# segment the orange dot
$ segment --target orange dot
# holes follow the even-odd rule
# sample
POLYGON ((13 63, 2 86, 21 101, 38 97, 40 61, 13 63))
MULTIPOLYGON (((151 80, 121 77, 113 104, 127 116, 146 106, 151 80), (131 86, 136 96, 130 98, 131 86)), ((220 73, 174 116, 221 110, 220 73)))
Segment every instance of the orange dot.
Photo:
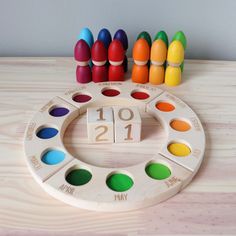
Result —
POLYGON ((191 128, 190 124, 185 121, 176 119, 172 121, 171 121, 170 125, 174 130, 182 132, 185 132, 191 129, 191 128))
POLYGON ((156 104, 156 108, 161 111, 166 112, 170 112, 174 110, 175 109, 174 105, 171 104, 167 102, 159 102, 156 104))

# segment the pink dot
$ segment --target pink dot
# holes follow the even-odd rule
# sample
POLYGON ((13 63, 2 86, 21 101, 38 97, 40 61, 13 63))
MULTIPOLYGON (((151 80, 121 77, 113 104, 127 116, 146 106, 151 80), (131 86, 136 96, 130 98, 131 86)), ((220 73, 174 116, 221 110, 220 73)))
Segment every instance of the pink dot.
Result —
POLYGON ((80 103, 85 103, 89 101, 89 99, 90 101, 92 97, 86 94, 77 94, 79 95, 75 95, 73 98, 74 101, 80 103))
POLYGON ((115 89, 107 89, 103 91, 102 90, 102 94, 105 96, 112 97, 117 96, 121 93, 117 90, 115 89))

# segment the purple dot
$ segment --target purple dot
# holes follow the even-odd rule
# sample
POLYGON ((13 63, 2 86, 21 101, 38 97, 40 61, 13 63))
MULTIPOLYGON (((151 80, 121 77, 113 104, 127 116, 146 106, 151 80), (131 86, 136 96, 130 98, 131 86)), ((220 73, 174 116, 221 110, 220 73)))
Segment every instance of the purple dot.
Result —
POLYGON ((67 108, 61 107, 55 107, 57 108, 53 108, 49 113, 50 115, 56 117, 60 117, 65 115, 69 113, 69 110, 67 108))

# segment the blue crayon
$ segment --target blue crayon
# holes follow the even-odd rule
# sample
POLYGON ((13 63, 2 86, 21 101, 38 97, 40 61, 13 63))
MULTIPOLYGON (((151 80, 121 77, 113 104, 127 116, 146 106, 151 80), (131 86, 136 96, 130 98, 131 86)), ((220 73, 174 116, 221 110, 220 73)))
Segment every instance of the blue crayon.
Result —
POLYGON ((106 48, 108 49, 109 46, 112 40, 111 34, 110 33, 108 29, 104 28, 102 29, 101 29, 98 35, 97 39, 103 42, 106 48))
MULTIPOLYGON (((115 34, 113 39, 119 40, 122 44, 125 51, 128 49, 128 39, 127 35, 125 31, 121 29, 117 30, 115 34)), ((123 63, 123 67, 125 72, 127 72, 128 68, 128 63, 127 56, 125 56, 123 63)))
MULTIPOLYGON (((85 28, 87 27, 83 28, 80 32, 80 33, 77 38, 78 40, 83 39, 89 46, 91 50, 93 43, 94 45, 94 38, 92 33, 89 28, 85 28)), ((93 66, 92 61, 89 61, 89 66, 91 67, 93 66)))
POLYGON ((79 40, 82 39, 85 41, 86 41, 86 42, 89 46, 91 48, 94 42, 94 40, 92 32, 87 28, 83 28, 80 32, 80 34, 79 34, 77 39, 79 40))
POLYGON ((128 48, 128 39, 127 35, 125 31, 121 29, 119 29, 115 34, 113 39, 117 39, 118 40, 122 43, 124 50, 127 50, 128 48))

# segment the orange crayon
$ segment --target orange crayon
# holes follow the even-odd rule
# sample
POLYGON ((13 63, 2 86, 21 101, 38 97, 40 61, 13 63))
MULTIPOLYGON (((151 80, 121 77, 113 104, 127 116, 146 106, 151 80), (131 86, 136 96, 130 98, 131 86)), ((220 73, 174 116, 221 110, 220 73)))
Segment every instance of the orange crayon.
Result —
POLYGON ((164 82, 165 74, 165 69, 164 65, 167 57, 167 47, 164 41, 160 39, 154 41, 151 48, 151 52, 150 59, 152 64, 150 68, 149 77, 149 82, 152 84, 158 85, 163 83, 164 82))
POLYGON ((139 38, 135 43, 133 49, 133 54, 134 64, 132 70, 132 81, 138 83, 147 83, 148 81, 148 68, 147 64, 150 57, 150 48, 146 40, 142 38, 139 38))

